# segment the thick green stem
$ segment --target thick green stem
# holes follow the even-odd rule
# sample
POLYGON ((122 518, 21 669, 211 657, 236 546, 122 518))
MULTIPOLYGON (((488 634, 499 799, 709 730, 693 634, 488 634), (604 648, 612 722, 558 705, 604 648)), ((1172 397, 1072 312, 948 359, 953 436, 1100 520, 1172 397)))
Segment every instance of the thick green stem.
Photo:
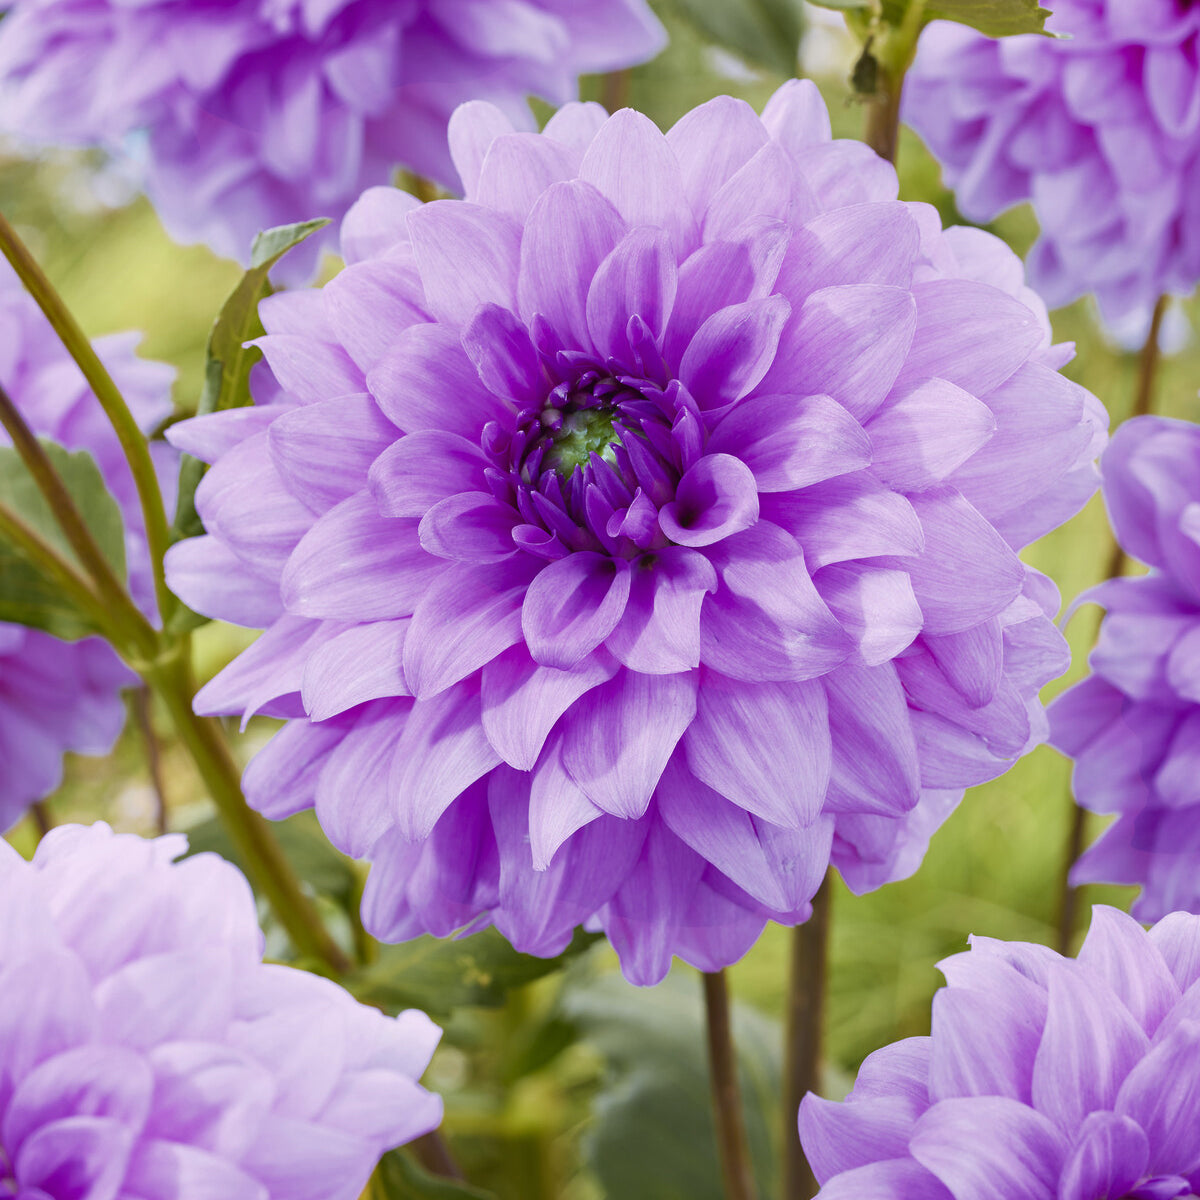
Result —
POLYGON ((120 643, 127 652, 149 656, 156 652, 158 636, 133 603, 91 534, 71 495, 42 446, 5 390, 0 386, 0 424, 10 436, 14 446, 83 567, 90 577, 100 602, 106 610, 110 627, 119 633, 120 643))
POLYGON ((300 954, 320 961, 335 974, 345 973, 352 965, 324 927, 265 820, 247 806, 240 787, 240 774, 218 725, 212 719, 197 716, 191 707, 195 689, 187 659, 185 641, 174 654, 144 669, 142 676, 163 702, 179 736, 192 757, 254 886, 267 900, 300 954))
POLYGON ((782 1197, 786 1200, 807 1200, 817 1194, 818 1186, 799 1139, 798 1116, 801 1101, 809 1091, 819 1092, 831 901, 830 878, 827 874, 812 902, 812 914, 808 921, 793 930, 788 992, 785 1017, 784 1082, 784 1161, 782 1197))
POLYGON ((729 1000, 725 970, 704 974, 703 979, 713 1111, 726 1200, 755 1200, 756 1190, 749 1156, 731 1027, 729 1000))
MULTIPOLYGON (((1078 899, 1079 890, 1070 884, 1071 870, 1084 849, 1088 812, 1070 794, 1073 810, 1064 850, 1060 875, 1058 910, 1056 926, 1056 947, 1061 954, 1068 954, 1073 941, 1079 906, 1078 899)), ((1163 294, 1155 305, 1147 337, 1140 353, 1135 393, 1130 419, 1148 415, 1153 411, 1158 373, 1161 357, 1160 338, 1169 298, 1163 294)), ((1104 576, 1105 580, 1119 578, 1124 574, 1129 561, 1126 551, 1114 538, 1104 576)))
POLYGON ((166 587, 163 559, 169 544, 168 523, 160 487, 147 442, 119 390, 77 322, 47 277, 4 216, 0 213, 0 249, 37 303, 91 387, 115 432, 131 471, 140 500, 152 567, 159 614, 165 624, 179 602, 166 587))

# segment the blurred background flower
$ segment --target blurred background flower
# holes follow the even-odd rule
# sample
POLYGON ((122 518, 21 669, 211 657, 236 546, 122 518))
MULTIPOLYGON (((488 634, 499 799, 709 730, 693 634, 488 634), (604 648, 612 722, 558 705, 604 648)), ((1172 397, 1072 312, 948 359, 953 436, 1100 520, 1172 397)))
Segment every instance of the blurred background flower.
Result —
MULTIPOLYGON (((101 147, 139 163, 145 188, 169 233, 182 242, 203 241, 219 253, 245 262, 256 231, 321 215, 337 219, 366 185, 386 183, 400 167, 453 190, 459 183, 445 143, 448 115, 464 100, 486 97, 523 127, 533 127, 527 94, 557 105, 575 97, 579 74, 620 69, 651 57, 662 47, 665 35, 643 0, 599 0, 567 4, 554 0, 344 0, 317 4, 294 0, 165 0, 132 6, 115 0, 13 0, 0 30, 0 129, 27 142, 101 147)), ((319 238, 289 260, 285 271, 298 280, 312 274, 323 241, 319 238)))

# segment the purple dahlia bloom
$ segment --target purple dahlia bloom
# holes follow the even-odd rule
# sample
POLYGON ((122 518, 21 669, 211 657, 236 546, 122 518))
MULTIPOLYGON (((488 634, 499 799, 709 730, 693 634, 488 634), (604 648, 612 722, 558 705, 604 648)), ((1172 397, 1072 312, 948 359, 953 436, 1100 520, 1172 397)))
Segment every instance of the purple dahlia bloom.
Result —
MULTIPOLYGON (((125 148, 144 163, 145 186, 169 232, 180 241, 205 241, 223 255, 244 260, 257 230, 323 215, 339 219, 365 186, 387 183, 398 164, 457 191, 460 182, 448 152, 446 126, 456 105, 475 98, 493 101, 519 128, 536 128, 525 98, 532 92, 557 106, 575 97, 580 73, 609 71, 646 60, 661 50, 666 36, 644 0, 138 0, 13 0, 0 32, 0 124, 11 133, 37 141, 125 148)), ((283 264, 294 275, 310 274, 321 238, 283 264)))
POLYGON ((442 1102, 417 1084, 441 1033, 424 1014, 410 1010, 393 1019, 358 1003, 334 983, 297 969, 264 963, 254 897, 236 868, 211 853, 173 862, 187 847, 182 834, 146 840, 98 825, 60 827, 45 836, 31 864, 0 843, 0 1197, 43 1200, 356 1200, 382 1152, 433 1129, 441 1118, 442 1102))
POLYGON ((942 163, 947 184, 955 190, 960 210, 974 221, 988 221, 1013 204, 1032 199, 1042 232, 1029 258, 1030 281, 1053 308, 1094 292, 1106 321, 1147 316, 1161 294, 1191 295, 1200 277, 1200 7, 1187 0, 1059 0, 1046 27, 1066 36, 1058 39, 1032 35, 994 40, 958 24, 935 22, 924 34, 907 83, 903 114, 942 163))
MULTIPOLYGON (((0 831, 18 821, 28 804, 55 790, 61 778, 63 753, 106 754, 123 726, 125 712, 120 690, 134 679, 107 645, 96 637, 69 644, 38 631, 0 622, 0 831)), ((122 512, 126 529, 126 555, 133 594, 145 611, 153 612, 153 588, 140 508, 134 482, 115 435, 97 400, 40 311, 5 264, 0 267, 0 382, 36 434, 92 456, 122 512)), ((140 359, 134 353, 140 334, 117 334, 95 340, 95 348, 124 394, 141 428, 149 430, 171 411, 170 390, 175 371, 164 364, 140 359)), ((177 455, 162 443, 156 449, 165 488, 177 455)), ((10 445, 7 435, 0 430, 0 445, 10 445)))
POLYGON ((1057 699, 1050 709, 1052 744, 1075 760, 1073 786, 1077 802, 1089 810, 1118 818, 1073 869, 1073 881, 1137 884, 1144 888, 1133 909, 1142 920, 1154 920, 1173 910, 1200 911, 1200 427, 1184 421, 1141 416, 1120 427, 1103 459, 1103 491, 1117 539, 1130 555, 1152 568, 1147 576, 1109 580, 1082 597, 1106 608, 1097 645, 1089 658, 1092 675, 1057 699))
POLYGON ((170 583, 198 610, 268 631, 197 697, 202 712, 264 712, 291 721, 248 768, 250 801, 273 818, 312 805, 336 846, 375 862, 364 901, 368 928, 389 941, 491 921, 522 951, 556 954, 582 920, 606 931, 632 981, 661 979, 674 953, 709 971, 739 958, 769 919, 802 922, 830 860, 859 892, 910 873, 965 787, 998 775, 1045 733, 1036 691, 1067 666, 1052 583, 1021 565, 1015 550, 1073 514, 1092 492, 1105 417, 1095 399, 1056 373, 1065 358, 1011 251, 978 230, 943 230, 932 207, 898 203, 895 171, 859 143, 835 141, 816 87, 794 80, 773 96, 761 119, 743 102, 722 96, 689 113, 665 136, 640 113, 567 105, 540 135, 512 131, 500 111, 478 102, 458 110, 450 134, 469 199, 422 204, 395 189, 368 190, 341 228, 348 268, 323 289, 277 295, 263 304, 263 349, 280 389, 267 405, 180 423, 172 440, 214 463, 196 498, 209 535, 172 549, 170 583))
POLYGON ((948 984, 933 997, 931 1035, 896 1042, 868 1057, 846 1102, 832 1103, 809 1093, 801 1106, 799 1122, 803 1147, 822 1187, 819 1200, 1172 1200, 1200 1195, 1200 917, 1174 912, 1148 932, 1120 910, 1098 905, 1078 959, 1064 958, 1040 945, 973 937, 970 949, 939 964, 948 984))

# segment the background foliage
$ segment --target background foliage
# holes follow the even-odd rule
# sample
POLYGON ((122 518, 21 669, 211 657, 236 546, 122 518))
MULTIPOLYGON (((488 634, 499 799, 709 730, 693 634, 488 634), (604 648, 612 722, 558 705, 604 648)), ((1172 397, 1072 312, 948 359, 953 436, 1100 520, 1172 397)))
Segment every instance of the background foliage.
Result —
MULTIPOLYGON (((447 1131, 473 1183, 511 1200, 717 1199, 720 1178, 712 1152, 697 982, 683 966, 654 992, 624 985, 607 948, 578 937, 565 972, 548 975, 488 933, 466 943, 421 942, 385 951, 351 983, 364 997, 386 1005, 427 1004, 448 1028, 427 1082, 447 1097, 447 1131)), ((936 838, 918 876, 862 899, 836 890, 827 1035, 827 1094, 839 1094, 866 1053, 897 1037, 926 1032, 937 960, 964 947, 968 932, 1052 943, 1062 846, 1070 815, 1067 762, 1043 746, 998 782, 973 790, 936 838)), ((213 319, 242 275, 234 265, 168 241, 144 200, 131 202, 121 173, 85 155, 53 154, 33 160, 15 147, 0 147, 0 203, 92 336, 132 327, 147 330, 142 352, 179 368, 175 401, 180 416, 195 410, 205 389, 205 348, 213 319)), ((788 71, 800 32, 801 0, 657 0, 673 41, 663 57, 623 79, 587 82, 588 96, 632 103, 667 129, 686 110, 723 91, 760 107, 788 71)), ((776 1122, 770 1115, 778 1082, 786 933, 772 927, 733 973, 751 1138, 765 1193, 776 1122)), ((111 760, 70 759, 65 784, 48 806, 58 821, 106 816, 118 827, 152 833, 155 806, 134 721, 111 760)), ((343 941, 354 944, 361 873, 330 849, 307 815, 285 824, 286 847, 343 941)), ((1102 339, 1087 301, 1053 315, 1057 339, 1077 341, 1079 354, 1066 373, 1099 395, 1116 421, 1132 404, 1135 358, 1102 339)), ((1028 561, 1055 579, 1067 601, 1100 578, 1112 544, 1102 506, 1095 500, 1080 517, 1027 552, 1028 561)), ((811 9, 801 63, 823 86, 839 137, 858 135, 864 117, 847 84, 856 48, 811 9)), ((1173 316, 1176 349, 1162 371, 1158 411, 1200 420, 1197 306, 1192 302, 1173 316)), ((195 848, 226 849, 185 755, 167 739, 161 747, 172 827, 192 830, 195 848)), ((925 149, 906 131, 899 156, 903 198, 933 201, 948 223, 960 220, 925 149)), ((389 1165, 371 1186, 379 1197, 480 1196, 436 1182, 406 1161, 389 1165)), ((198 668, 209 676, 250 640, 247 632, 208 624, 197 633, 198 668)), ((1048 698, 1080 674, 1098 622, 1096 610, 1084 609, 1068 628, 1076 662, 1069 676, 1046 689, 1048 698)), ((1023 254, 1037 232, 1030 212, 1020 209, 992 228, 1023 254)), ((235 743, 244 759, 269 735, 273 723, 257 720, 235 743)), ((1089 889, 1086 899, 1129 905, 1128 889, 1089 889)), ((269 927, 268 953, 286 954, 283 934, 269 927)), ((31 823, 12 838, 27 851, 35 836, 31 823)))

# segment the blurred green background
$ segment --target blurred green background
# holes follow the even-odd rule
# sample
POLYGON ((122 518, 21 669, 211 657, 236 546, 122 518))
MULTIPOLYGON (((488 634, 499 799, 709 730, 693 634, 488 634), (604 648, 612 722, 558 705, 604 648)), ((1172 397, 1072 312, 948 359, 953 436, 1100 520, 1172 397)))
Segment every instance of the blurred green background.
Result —
MULTIPOLYGON (((428 1080, 446 1095, 448 1131, 474 1178, 512 1198, 632 1196, 620 1165, 676 1178, 679 1190, 647 1190, 644 1195, 707 1196, 715 1181, 689 1178, 687 1155, 674 1154, 654 1120, 668 1060, 681 1072, 672 1082, 698 1091, 702 1121, 705 1084, 672 1038, 698 1030, 698 985, 681 966, 657 993, 637 992, 613 976, 614 959, 599 945, 568 970, 568 996, 554 978, 523 988, 501 1010, 464 1010, 455 1015, 428 1080), (635 1046, 660 1068, 639 1085, 635 1046), (582 1137, 594 1169, 579 1166, 582 1137), (572 1043, 580 1028, 590 1035, 586 1044, 572 1043), (636 1027, 645 1044, 629 1041, 636 1027)), ((928 1031, 930 997, 941 981, 934 964, 965 946, 968 933, 1053 943, 1063 847, 1072 813, 1068 763, 1042 746, 997 782, 973 790, 936 837, 918 875, 866 897, 854 898, 839 886, 835 895, 826 1039, 829 1094, 844 1090, 863 1056, 890 1040, 928 1031)), ((133 198, 120 174, 91 155, 59 152, 32 159, 0 146, 0 207, 25 237, 91 335, 136 327, 147 333, 141 352, 178 368, 175 402, 181 415, 193 408, 199 394, 208 326, 241 272, 201 248, 172 245, 144 200, 133 198)), ((725 91, 761 106, 783 77, 775 70, 708 41, 687 18, 698 0, 662 0, 657 6, 672 34, 672 45, 659 59, 623 78, 585 81, 587 96, 627 102, 649 114, 664 129, 692 106, 725 91)), ((47 806, 56 821, 105 817, 119 827, 151 833, 155 803, 133 721, 111 760, 69 759, 65 783, 47 806)), ((734 993, 742 1003, 750 1088, 770 1089, 778 1064, 778 1028, 786 977, 787 931, 772 927, 731 974, 734 993)), ((1053 314, 1056 339, 1076 341, 1079 354, 1065 373, 1097 394, 1118 422, 1132 405, 1137 357, 1104 340, 1087 301, 1053 314)), ((1026 560, 1055 579, 1066 601, 1100 579, 1111 552, 1111 536, 1098 498, 1079 517, 1026 552, 1026 560)), ((856 136, 864 115, 847 82, 856 51, 843 31, 819 14, 805 39, 801 62, 827 95, 837 136, 856 136)), ((1160 413, 1200 419, 1196 303, 1177 307, 1168 324, 1175 347, 1162 366, 1156 406, 1160 413)), ((948 224, 959 219, 934 162, 907 130, 900 151, 901 198, 933 201, 948 224)), ((172 826, 187 829, 211 815, 186 756, 167 739, 161 745, 172 826)), ((214 625, 199 631, 195 647, 200 673, 208 677, 250 640, 247 632, 214 625)), ((1084 608, 1067 630, 1075 657, 1070 675, 1046 687, 1047 700, 1080 675, 1099 620, 1097 609, 1084 608)), ((1037 231, 1031 212, 1018 209, 992 228, 1023 254, 1037 231)), ((242 737, 229 729, 243 759, 270 734, 274 724, 258 719, 242 737)), ((1087 889, 1085 904, 1100 899, 1128 908, 1131 889, 1087 889)), ((13 840, 27 850, 34 837, 31 823, 14 831, 13 840)))

